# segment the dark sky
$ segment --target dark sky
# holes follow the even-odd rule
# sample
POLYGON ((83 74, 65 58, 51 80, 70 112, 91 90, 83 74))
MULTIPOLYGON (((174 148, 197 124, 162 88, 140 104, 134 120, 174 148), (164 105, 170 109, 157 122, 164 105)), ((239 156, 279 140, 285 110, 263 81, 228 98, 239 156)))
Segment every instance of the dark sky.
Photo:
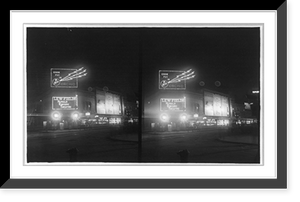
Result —
POLYGON ((214 87, 214 82, 218 80, 221 84, 220 89, 226 90, 236 95, 244 94, 252 88, 259 87, 260 53, 260 28, 80 28, 27 28, 27 66, 28 96, 36 96, 50 88, 50 68, 56 67, 79 68, 83 66, 87 69, 88 75, 79 79, 79 87, 85 89, 96 86, 100 87, 107 86, 111 89, 126 94, 132 94, 139 91, 139 85, 143 83, 143 93, 158 91, 158 70, 186 70, 192 68, 196 73, 196 77, 187 82, 187 89, 197 91, 200 87, 199 82, 204 81, 207 88, 214 87), (139 76, 139 67, 142 71, 142 77, 139 76), (138 83, 140 77, 142 79, 142 83, 138 83))
POLYGON ((260 58, 260 32, 259 28, 206 28, 190 29, 168 29, 146 30, 145 33, 143 47, 143 69, 145 88, 150 87, 153 82, 151 81, 154 76, 156 79, 156 84, 158 78, 157 73, 159 69, 166 70, 164 69, 187 70, 191 68, 196 71, 196 77, 187 81, 187 89, 195 91, 201 88, 198 82, 205 81, 205 88, 229 92, 234 95, 241 96, 253 88, 259 88, 260 58), (221 85, 218 90, 214 85, 215 81, 220 81, 221 85))
POLYGON ((83 66, 87 71, 87 76, 79 79, 79 88, 87 90, 88 87, 102 87, 107 86, 111 90, 131 94, 138 91, 138 39, 138 34, 137 30, 123 29, 108 29, 86 28, 29 28, 27 33, 27 60, 28 90, 38 94, 38 91, 43 91, 50 88, 50 69, 59 67, 68 68, 79 68, 83 66))

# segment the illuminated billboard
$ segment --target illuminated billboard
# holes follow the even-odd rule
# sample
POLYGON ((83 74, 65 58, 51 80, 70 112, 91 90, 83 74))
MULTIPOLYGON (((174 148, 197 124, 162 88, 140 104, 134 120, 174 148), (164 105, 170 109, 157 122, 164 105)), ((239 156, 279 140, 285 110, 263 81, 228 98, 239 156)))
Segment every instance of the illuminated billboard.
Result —
POLYGON ((229 116, 229 106, 228 97, 223 96, 218 94, 208 92, 204 92, 205 111, 205 115, 208 116, 229 116))
POLYGON ((190 69, 186 71, 170 70, 159 70, 159 89, 166 89, 181 90, 185 90, 186 88, 186 80, 190 79, 195 77, 194 71, 191 70, 193 69, 190 69))
POLYGON ((217 116, 221 116, 222 112, 222 105, 221 96, 217 94, 213 94, 213 107, 214 115, 217 116))
POLYGON ((205 111, 205 115, 209 116, 213 116, 214 114, 213 99, 213 93, 205 92, 204 95, 205 111))
POLYGON ((179 81, 175 82, 171 82, 173 81, 175 77, 183 73, 184 71, 166 70, 160 70, 159 73, 159 89, 186 89, 186 80, 179 81))
POLYGON ((52 109, 55 110, 74 110, 78 108, 78 101, 77 96, 73 97, 52 97, 52 109))
POLYGON ((122 113, 121 103, 121 99, 120 96, 112 93, 100 91, 97 91, 96 100, 97 98, 97 113, 100 114, 106 114, 117 115, 121 115, 122 113))
POLYGON ((82 67, 78 69, 59 68, 51 68, 50 70, 50 74, 51 78, 50 79, 51 81, 50 86, 54 88, 77 88, 78 86, 78 78, 82 77, 87 75, 86 71, 87 70, 82 67))
POLYGON ((186 107, 186 99, 185 97, 183 98, 161 98, 160 101, 160 111, 185 111, 186 107))
POLYGON ((222 108, 221 112, 222 112, 221 116, 229 116, 229 105, 228 98, 224 96, 222 96, 222 104, 221 108, 222 108))

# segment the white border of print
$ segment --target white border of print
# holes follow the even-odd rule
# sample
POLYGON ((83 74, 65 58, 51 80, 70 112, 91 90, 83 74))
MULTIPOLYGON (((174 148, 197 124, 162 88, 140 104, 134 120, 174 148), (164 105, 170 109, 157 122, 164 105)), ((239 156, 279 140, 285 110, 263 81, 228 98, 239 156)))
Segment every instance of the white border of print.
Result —
POLYGON ((116 178, 154 178, 169 179, 175 178, 198 179, 224 179, 228 178, 247 179, 265 179, 276 178, 277 158, 276 153, 276 111, 277 107, 276 102, 276 89, 276 12, 270 11, 187 11, 11 11, 10 70, 10 94, 11 105, 10 112, 11 116, 10 125, 11 158, 10 173, 12 179, 21 178, 60 178, 64 179, 73 178, 88 178, 93 179, 116 178), (263 72, 263 88, 264 114, 263 121, 264 125, 263 130, 263 164, 255 166, 251 165, 245 165, 241 166, 233 165, 211 165, 189 166, 135 165, 126 165, 121 164, 117 165, 85 165, 77 164, 72 166, 63 164, 35 166, 29 166, 24 164, 24 147, 23 143, 24 135, 24 127, 14 127, 24 125, 24 106, 20 100, 20 95, 25 96, 26 92, 24 85, 25 60, 23 51, 24 45, 24 24, 29 24, 50 25, 56 26, 61 23, 85 26, 88 24, 91 26, 102 24, 106 24, 122 26, 126 24, 139 26, 147 24, 151 24, 150 26, 169 24, 190 26, 192 24, 220 25, 229 24, 264 24, 263 72))

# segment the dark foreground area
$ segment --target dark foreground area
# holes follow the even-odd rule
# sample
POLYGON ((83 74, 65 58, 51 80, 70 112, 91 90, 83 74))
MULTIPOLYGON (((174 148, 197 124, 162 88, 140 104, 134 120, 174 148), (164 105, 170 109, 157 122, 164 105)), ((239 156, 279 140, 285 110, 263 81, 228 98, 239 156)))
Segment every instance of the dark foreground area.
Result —
POLYGON ((226 163, 255 164, 260 163, 259 138, 255 129, 249 131, 207 128, 200 130, 164 132, 151 132, 143 133, 142 140, 142 150, 138 151, 138 134, 133 130, 121 130, 117 128, 103 127, 102 128, 92 129, 69 130, 53 131, 42 131, 28 132, 27 137, 27 162, 32 163, 50 163, 63 162, 67 163, 71 162, 90 163, 226 163), (140 151, 142 158, 138 159, 140 151))

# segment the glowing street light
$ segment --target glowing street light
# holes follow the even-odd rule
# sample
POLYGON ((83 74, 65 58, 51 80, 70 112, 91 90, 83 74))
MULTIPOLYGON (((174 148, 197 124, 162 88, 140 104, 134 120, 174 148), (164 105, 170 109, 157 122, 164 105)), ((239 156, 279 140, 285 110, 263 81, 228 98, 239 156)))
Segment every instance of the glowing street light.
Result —
POLYGON ((54 120, 60 120, 61 118, 61 113, 57 111, 54 111, 52 114, 53 121, 54 120))
POLYGON ((81 117, 80 116, 79 112, 73 112, 72 115, 73 120, 77 120, 81 117))
POLYGON ((185 120, 186 122, 188 118, 186 114, 181 114, 180 116, 180 120, 184 122, 185 120))
POLYGON ((167 114, 163 113, 162 115, 161 113, 160 119, 164 122, 168 122, 169 118, 169 116, 167 114))

